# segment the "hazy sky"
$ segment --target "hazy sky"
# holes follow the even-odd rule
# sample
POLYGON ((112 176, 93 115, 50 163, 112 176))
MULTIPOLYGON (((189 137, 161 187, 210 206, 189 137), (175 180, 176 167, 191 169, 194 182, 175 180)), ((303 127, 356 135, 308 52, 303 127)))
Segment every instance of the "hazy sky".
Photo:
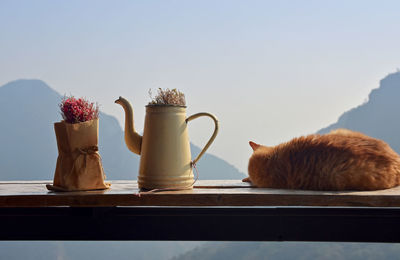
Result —
MULTIPOLYGON (((400 66, 400 1, 205 1, 59 1, 55 0, 41 1, 0 0, 0 86, 15 79, 26 78, 42 79, 59 92, 88 98, 99 102, 103 111, 116 116, 123 124, 123 110, 112 102, 121 95, 131 101, 135 109, 135 122, 139 131, 143 129, 144 107, 149 100, 148 88, 178 88, 187 95, 188 114, 204 111, 214 113, 220 120, 220 133, 209 151, 225 159, 245 172, 251 152, 247 142, 251 140, 270 145, 285 141, 295 136, 311 133, 336 121, 341 113, 365 101, 371 89, 378 87, 380 79, 400 66)), ((201 147, 212 133, 212 122, 205 118, 190 123, 189 133, 193 142, 201 147)))

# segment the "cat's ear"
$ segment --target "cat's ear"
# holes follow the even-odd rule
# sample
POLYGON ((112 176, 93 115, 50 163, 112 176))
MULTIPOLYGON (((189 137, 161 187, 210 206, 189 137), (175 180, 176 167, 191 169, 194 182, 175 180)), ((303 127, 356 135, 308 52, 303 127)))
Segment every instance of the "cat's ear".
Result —
POLYGON ((258 144, 251 141, 249 141, 249 145, 252 147, 253 151, 257 150, 261 145, 258 144))

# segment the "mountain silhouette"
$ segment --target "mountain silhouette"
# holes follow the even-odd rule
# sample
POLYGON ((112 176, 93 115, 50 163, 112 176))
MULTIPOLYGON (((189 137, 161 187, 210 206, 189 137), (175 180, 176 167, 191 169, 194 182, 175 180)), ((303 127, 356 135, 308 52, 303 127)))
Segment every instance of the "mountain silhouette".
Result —
POLYGON ((277 259, 281 260, 288 259, 304 260, 313 259, 349 259, 353 260, 376 259, 397 259, 400 252, 400 245, 387 243, 378 244, 368 243, 333 243, 319 242, 317 243, 305 242, 218 242, 208 242, 181 255, 172 258, 172 260, 201 260, 240 259, 277 259))
POLYGON ((346 128, 352 130, 361 132, 365 134, 385 141, 398 153, 400 153, 400 101, 400 72, 390 74, 380 81, 379 88, 372 90, 370 93, 367 101, 359 106, 344 113, 340 116, 337 122, 329 126, 318 131, 321 134, 327 133, 334 129, 341 128, 346 128))
MULTIPOLYGON (((53 124, 62 119, 59 110, 59 104, 63 97, 41 80, 16 80, 0 87, 0 111, 3 111, 0 129, 0 180, 52 180, 58 153, 53 124)), ((100 112, 99 119, 99 152, 102 157, 103 166, 108 179, 135 180, 137 176, 139 165, 139 157, 128 150, 124 142, 123 131, 115 117, 100 112)), ((240 179, 245 175, 239 172, 236 168, 220 158, 206 153, 197 165, 200 174, 199 179, 240 179)), ((201 149, 191 144, 192 154, 197 155, 201 149)))
MULTIPOLYGON (((53 122, 59 121, 61 117, 58 112, 58 104, 62 97, 40 80, 19 80, 0 87, 0 108, 5 118, 0 126, 0 180, 35 179, 51 179, 54 171, 56 155, 56 146, 53 127, 53 122)), ((267 243, 251 242, 214 242, 201 245, 172 259, 263 259, 267 258, 282 259, 339 259, 394 259, 400 254, 400 246, 396 244, 325 243, 302 243, 294 242, 290 243, 274 242, 267 243)), ((345 128, 361 132, 388 142, 395 151, 400 152, 400 139, 397 135, 400 131, 400 123, 397 114, 400 108, 400 71, 389 75, 380 81, 379 88, 372 90, 366 102, 342 114, 336 122, 317 132, 323 134, 337 128, 345 128)), ((105 169, 110 179, 136 179, 139 157, 128 151, 123 142, 123 133, 115 117, 100 113, 100 152, 102 156, 105 169)), ((21 245, 10 242, 3 242, 3 252, 15 248, 11 255, 18 253, 22 256, 30 255, 34 252, 46 252, 52 255, 58 255, 63 251, 66 259, 76 259, 78 253, 88 255, 64 242, 54 245, 49 242, 43 242, 43 246, 46 250, 36 250, 38 245, 26 244, 21 245)), ((232 177, 237 179, 242 177, 238 171, 224 161, 212 155, 206 155, 199 163, 200 178, 211 179, 216 176, 221 177, 220 173, 229 172, 232 177)), ((161 251, 154 258, 166 255, 163 250, 164 242, 158 244, 154 242, 152 252, 161 251)), ((136 254, 142 249, 143 245, 128 244, 126 247, 136 254)), ((94 257, 101 259, 108 254, 101 251, 94 257)), ((109 249, 113 246, 123 246, 118 244, 108 246, 102 244, 102 248, 109 249)), ((192 152, 197 155, 199 148, 192 146, 192 152)), ((175 255, 180 251, 176 250, 175 255)))
POLYGON ((170 259, 175 256, 183 253, 203 244, 205 242, 159 241, 0 241, 0 259, 9 260, 18 260, 22 259, 29 260, 55 259, 72 260, 85 260, 89 259, 104 260, 125 260, 140 259, 151 260, 170 259))
MULTIPOLYGON (((251 243, 222 242, 218 243, 207 243, 189 251, 179 256, 173 258, 174 260, 199 259, 209 260, 214 259, 318 259, 388 259, 397 258, 400 252, 400 245, 394 244, 371 244, 349 243, 275 243, 277 242, 267 243, 253 242, 251 243)), ((352 130, 361 132, 373 137, 381 139, 387 142, 395 151, 400 152, 400 116, 398 115, 400 111, 400 71, 389 75, 380 81, 379 88, 375 89, 370 92, 368 100, 364 103, 342 114, 336 123, 330 125, 318 131, 319 134, 324 134, 338 128, 346 128, 352 130)))

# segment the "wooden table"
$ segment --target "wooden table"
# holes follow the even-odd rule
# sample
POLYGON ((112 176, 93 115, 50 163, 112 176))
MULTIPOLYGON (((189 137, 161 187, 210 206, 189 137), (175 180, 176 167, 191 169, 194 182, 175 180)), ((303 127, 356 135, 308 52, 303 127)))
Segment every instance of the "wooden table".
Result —
POLYGON ((50 181, 0 182, 0 240, 198 240, 233 241, 342 241, 365 242, 400 242, 400 187, 386 190, 370 192, 326 192, 268 189, 255 188, 238 180, 220 181, 198 181, 193 190, 175 191, 167 191, 139 194, 136 181, 112 181, 112 188, 104 191, 72 192, 48 192, 45 186, 50 181))

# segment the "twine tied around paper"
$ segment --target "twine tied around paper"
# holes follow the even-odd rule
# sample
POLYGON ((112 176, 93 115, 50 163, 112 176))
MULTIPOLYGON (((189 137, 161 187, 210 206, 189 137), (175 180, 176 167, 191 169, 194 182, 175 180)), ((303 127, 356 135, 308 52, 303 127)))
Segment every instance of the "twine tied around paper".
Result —
POLYGON ((93 154, 97 152, 98 150, 98 146, 88 146, 90 147, 82 148, 77 148, 76 150, 82 154, 86 155, 89 154, 93 154))
POLYGON ((87 168, 87 156, 90 155, 94 155, 100 159, 101 162, 101 158, 100 155, 96 152, 98 152, 98 146, 88 146, 90 147, 82 148, 77 148, 75 151, 75 153, 79 153, 77 157, 74 159, 73 166, 71 170, 70 174, 74 174, 73 173, 76 167, 76 164, 78 160, 81 156, 84 156, 84 165, 83 167, 86 174, 87 168))

